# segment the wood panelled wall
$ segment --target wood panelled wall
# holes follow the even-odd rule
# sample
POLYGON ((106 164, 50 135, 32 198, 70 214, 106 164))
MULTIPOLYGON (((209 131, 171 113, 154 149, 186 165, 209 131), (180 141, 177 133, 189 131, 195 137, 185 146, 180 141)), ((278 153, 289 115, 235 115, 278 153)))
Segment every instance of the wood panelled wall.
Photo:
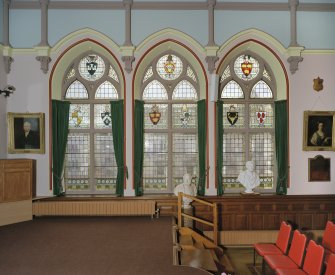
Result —
MULTIPOLYGON (((219 231, 226 231, 253 230, 278 230, 281 220, 289 220, 297 224, 300 229, 304 228, 310 230, 324 230, 327 220, 335 218, 335 195, 296 195, 292 196, 264 195, 225 195, 221 197, 203 197, 208 201, 218 203, 219 219, 219 231)), ((160 210, 160 215, 176 215, 177 211, 176 199, 171 198, 169 199, 157 199, 157 206, 160 210)), ((210 220, 211 216, 209 207, 193 203, 195 215, 210 220)), ((206 227, 196 223, 196 227, 202 230, 210 230, 206 227)))

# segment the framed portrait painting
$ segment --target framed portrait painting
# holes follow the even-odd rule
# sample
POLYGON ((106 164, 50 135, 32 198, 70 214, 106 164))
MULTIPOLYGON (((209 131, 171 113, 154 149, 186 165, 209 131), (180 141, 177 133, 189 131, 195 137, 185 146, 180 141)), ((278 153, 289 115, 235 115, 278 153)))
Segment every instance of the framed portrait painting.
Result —
POLYGON ((26 153, 45 154, 45 131, 44 126, 45 120, 44 113, 7 113, 8 125, 8 153, 21 153, 26 153))
POLYGON ((334 138, 335 120, 334 118, 335 112, 325 111, 304 111, 304 123, 303 146, 303 150, 310 151, 330 151, 335 150, 334 138))
POLYGON ((309 158, 308 160, 309 174, 309 179, 307 179, 311 182, 316 181, 329 181, 331 180, 330 169, 331 165, 330 162, 330 158, 325 158, 320 155, 318 155, 313 158, 309 158))

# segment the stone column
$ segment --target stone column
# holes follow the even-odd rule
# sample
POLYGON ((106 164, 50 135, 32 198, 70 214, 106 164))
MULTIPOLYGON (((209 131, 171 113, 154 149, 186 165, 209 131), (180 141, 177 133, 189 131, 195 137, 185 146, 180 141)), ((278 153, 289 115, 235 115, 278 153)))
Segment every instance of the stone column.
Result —
POLYGON ((214 7, 216 3, 216 0, 209 0, 207 1, 208 11, 208 42, 207 46, 214 46, 216 45, 214 39, 214 7))
POLYGON ((6 46, 10 46, 9 39, 9 6, 11 2, 11 0, 3 0, 3 36, 3 45, 6 46))
POLYGON ((49 46, 48 39, 48 8, 49 0, 40 0, 41 14, 41 42, 40 40, 39 46, 49 46))
POLYGON ((300 45, 297 42, 297 19, 296 21, 297 6, 299 5, 299 1, 297 0, 289 0, 290 14, 290 20, 291 36, 290 47, 295 47, 300 45))

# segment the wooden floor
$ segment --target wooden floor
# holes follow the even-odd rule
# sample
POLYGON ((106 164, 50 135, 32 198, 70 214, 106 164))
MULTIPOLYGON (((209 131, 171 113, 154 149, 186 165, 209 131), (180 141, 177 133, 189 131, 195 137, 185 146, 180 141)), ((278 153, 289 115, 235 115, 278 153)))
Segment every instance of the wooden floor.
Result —
MULTIPOLYGON (((252 273, 248 268, 248 266, 252 265, 253 261, 253 248, 251 247, 228 247, 227 249, 227 253, 231 261, 235 268, 235 271, 237 275, 252 275, 257 273, 252 273)), ((261 257, 257 258, 257 263, 261 263, 261 257)))

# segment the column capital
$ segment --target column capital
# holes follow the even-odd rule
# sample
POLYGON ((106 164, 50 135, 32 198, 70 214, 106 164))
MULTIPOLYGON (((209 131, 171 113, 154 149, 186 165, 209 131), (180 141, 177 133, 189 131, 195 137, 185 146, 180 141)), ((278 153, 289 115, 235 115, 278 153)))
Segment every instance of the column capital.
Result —
POLYGON ((216 4, 216 0, 207 0, 207 6, 210 7, 214 7, 216 4))
POLYGON ((11 0, 3 0, 4 4, 10 5, 11 4, 11 0))
POLYGON ((290 8, 295 7, 297 7, 299 4, 299 0, 289 0, 289 2, 288 3, 290 8))
POLYGON ((40 5, 48 5, 49 4, 49 0, 39 0, 40 5))
POLYGON ((131 8, 129 7, 133 4, 133 0, 123 0, 123 5, 127 7, 127 8, 131 8))

